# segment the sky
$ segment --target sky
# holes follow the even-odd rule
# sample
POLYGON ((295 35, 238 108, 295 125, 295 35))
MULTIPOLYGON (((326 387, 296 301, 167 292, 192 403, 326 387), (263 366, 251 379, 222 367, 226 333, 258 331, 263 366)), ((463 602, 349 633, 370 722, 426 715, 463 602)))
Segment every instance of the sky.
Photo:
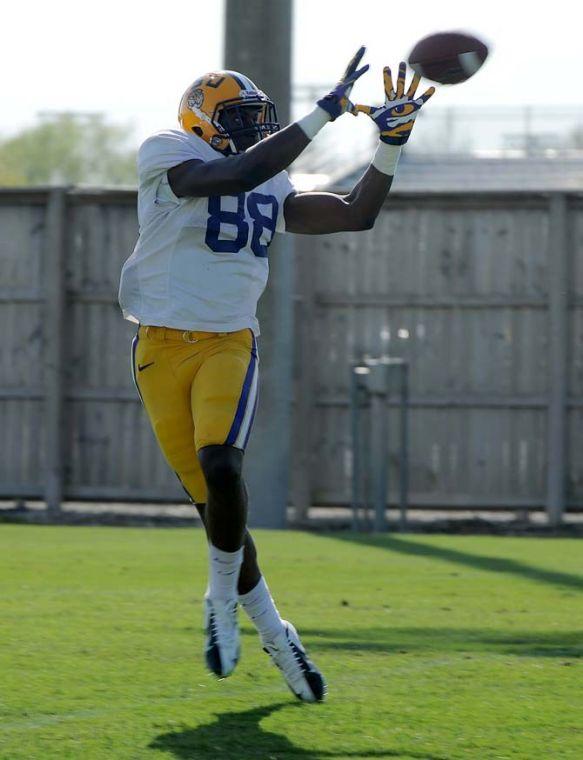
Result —
MULTIPOLYGON (((223 1, 173 0, 163 5, 159 0, 101 0, 97 3, 80 0, 10 2, 2 12, 3 32, 0 50, 0 136, 7 136, 34 122, 36 113, 48 110, 103 111, 112 121, 128 125, 136 142, 157 129, 175 126, 177 105, 182 92, 197 75, 222 66, 223 1)), ((362 44, 368 45, 366 60, 372 67, 353 91, 353 100, 378 103, 382 95, 382 65, 396 66, 419 38, 437 30, 460 29, 473 31, 491 46, 491 55, 481 71, 465 84, 440 88, 432 102, 439 106, 536 104, 540 106, 570 105, 583 107, 583 57, 581 53, 581 12, 571 0, 557 0, 540 8, 510 0, 420 2, 400 5, 379 0, 295 0, 293 74, 295 83, 334 84, 354 51, 362 44)))

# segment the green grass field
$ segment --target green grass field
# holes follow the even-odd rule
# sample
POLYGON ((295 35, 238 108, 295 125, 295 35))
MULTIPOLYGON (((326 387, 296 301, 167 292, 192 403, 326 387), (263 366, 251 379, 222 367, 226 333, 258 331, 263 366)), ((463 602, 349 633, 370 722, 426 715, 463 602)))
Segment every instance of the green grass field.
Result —
POLYGON ((243 621, 243 658, 235 675, 220 682, 205 672, 202 659, 201 600, 205 585, 205 540, 200 530, 0 526, 1 609, 0 634, 1 759, 228 758, 244 759, 397 758, 421 760, 583 758, 583 541, 560 539, 436 536, 367 537, 258 531, 256 536, 264 569, 283 616, 293 620, 329 682, 329 701, 320 705, 298 704, 260 649, 255 632, 243 621))

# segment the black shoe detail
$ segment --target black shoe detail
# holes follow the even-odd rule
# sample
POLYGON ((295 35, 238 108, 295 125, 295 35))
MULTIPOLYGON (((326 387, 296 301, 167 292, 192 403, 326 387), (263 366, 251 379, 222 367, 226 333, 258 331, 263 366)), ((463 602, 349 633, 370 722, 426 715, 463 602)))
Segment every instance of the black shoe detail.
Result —
MULTIPOLYGON (((226 677, 223 671, 223 667, 220 654, 220 649, 216 632, 216 628, 214 622, 214 615, 211 611, 206 631, 208 638, 208 644, 205 650, 205 658, 208 669, 221 678, 226 677)), ((237 656, 235 657, 233 667, 237 665, 240 659, 240 646, 237 650, 237 656)))
MULTIPOLYGON (((289 643, 304 674, 305 678, 316 701, 322 701, 326 694, 326 684, 321 674, 315 669, 305 653, 300 650, 294 642, 290 640, 289 643)), ((296 694, 299 699, 302 699, 300 695, 296 694)))
POLYGON ((223 677, 221 658, 214 624, 214 615, 211 613, 208 620, 207 633, 209 643, 205 651, 205 657, 207 666, 216 676, 223 677))
POLYGON ((209 670, 219 677, 223 677, 220 655, 218 647, 212 646, 206 649, 205 654, 206 663, 209 670))
POLYGON ((305 677, 316 700, 317 701, 322 701, 326 694, 326 684, 321 674, 313 670, 311 670, 306 673, 305 677))
POLYGON ((154 361, 147 364, 142 365, 138 365, 138 371, 140 372, 153 365, 155 363, 154 361))
POLYGON ((310 672, 309 663, 305 655, 297 646, 293 641, 289 640, 289 643, 294 653, 296 659, 305 675, 310 672))

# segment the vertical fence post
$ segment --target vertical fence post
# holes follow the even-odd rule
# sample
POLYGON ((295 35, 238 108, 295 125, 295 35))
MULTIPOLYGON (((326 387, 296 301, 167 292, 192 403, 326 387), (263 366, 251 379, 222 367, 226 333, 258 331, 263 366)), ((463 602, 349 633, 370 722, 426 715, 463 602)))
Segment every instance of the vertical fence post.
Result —
POLYGON ((291 497, 295 512, 295 523, 305 525, 308 521, 312 498, 312 468, 315 419, 314 379, 314 342, 313 333, 315 321, 315 309, 313 284, 314 250, 308 250, 305 241, 295 243, 296 303, 296 356, 294 386, 295 413, 292 422, 294 446, 293 453, 293 473, 291 497))
POLYGON ((46 449, 45 460, 46 464, 45 477, 45 500, 50 514, 55 515, 60 512, 63 495, 63 443, 64 401, 64 364, 63 359, 64 337, 65 281, 65 236, 64 231, 66 190, 62 188, 54 188, 49 194, 46 212, 46 238, 44 262, 45 312, 43 336, 44 340, 43 352, 44 370, 46 449))
POLYGON ((546 510, 549 523, 554 526, 561 524, 565 503, 566 445, 567 427, 567 359, 568 323, 568 267, 567 200, 565 194, 552 194, 550 202, 549 258, 549 395, 548 418, 547 455, 548 466, 547 475, 547 497, 546 510))

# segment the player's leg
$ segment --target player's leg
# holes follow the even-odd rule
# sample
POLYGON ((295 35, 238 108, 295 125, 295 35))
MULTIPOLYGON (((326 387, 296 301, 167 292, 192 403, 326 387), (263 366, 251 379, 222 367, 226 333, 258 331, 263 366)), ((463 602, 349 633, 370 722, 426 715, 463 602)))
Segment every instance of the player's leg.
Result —
POLYGON ((209 581, 205 601, 205 617, 207 633, 207 663, 214 672, 225 676, 233 669, 237 661, 239 636, 237 623, 238 581, 243 559, 247 512, 247 498, 242 475, 243 451, 252 423, 257 391, 257 354, 254 336, 249 329, 222 335, 200 342, 201 362, 191 385, 191 407, 195 433, 195 444, 207 487, 205 520, 209 542, 209 581))
POLYGON ((243 558, 243 547, 247 515, 247 497, 242 474, 244 448, 251 429, 257 396, 258 363, 255 339, 250 329, 219 336, 201 345, 202 361, 193 380, 191 390, 191 403, 195 432, 195 444, 207 487, 206 522, 210 553, 209 576, 209 595, 211 599, 236 600, 239 573, 243 558))
MULTIPOLYGON (((244 538, 243 549, 243 560, 240 571, 237 590, 239 596, 252 590, 257 584, 261 577, 261 572, 257 560, 257 553, 254 541, 248 530, 246 530, 244 538)), ((206 504, 202 503, 195 503, 195 506, 206 529, 206 504)))
MULTIPOLYGON (((180 480, 185 490, 194 502, 204 502, 207 498, 207 488, 195 447, 194 425, 191 407, 191 393, 192 381, 200 363, 198 344, 189 345, 179 339, 161 339, 154 337, 165 333, 164 328, 151 328, 147 333, 146 328, 141 327, 133 343, 132 364, 134 379, 160 447, 168 463, 180 480)), ((205 603, 205 627, 207 631, 205 650, 207 666, 219 676, 229 675, 235 667, 239 657, 238 627, 236 621, 236 604, 217 603, 218 610, 210 611, 205 603), (218 632, 216 629, 216 615, 225 619, 218 632)))
MULTIPOLYGON (((273 660, 282 672, 289 687, 296 696, 302 700, 311 702, 324 700, 326 692, 326 686, 323 676, 308 656, 293 625, 287 621, 282 619, 272 597, 268 586, 258 564, 256 547, 250 532, 246 530, 244 538, 244 554, 238 582, 238 599, 249 619, 258 631, 264 650, 273 660)), ((195 504, 200 516, 206 527, 206 504, 195 504)))
MULTIPOLYGON (((243 452, 231 446, 225 445, 207 445, 198 451, 199 460, 207 485, 207 533, 211 544, 227 554, 240 551, 243 545, 247 518, 247 499, 242 476, 243 452)), ((236 589, 237 574, 234 585, 236 589)))
POLYGON ((134 381, 162 453, 171 468, 177 475, 192 499, 206 501, 206 487, 194 444, 194 428, 190 404, 190 389, 192 378, 186 373, 181 374, 174 371, 173 362, 180 350, 186 348, 181 342, 164 339, 164 328, 149 328, 141 326, 132 344, 132 372, 134 381))
MULTIPOLYGON (((238 581, 238 600, 261 637, 262 642, 272 642, 284 630, 284 623, 276 607, 264 577, 259 567, 255 543, 248 529, 245 530, 243 560, 238 581)), ((206 527, 206 505, 197 503, 196 507, 206 527)))
MULTIPOLYGON (((232 567, 236 556, 234 550, 238 545, 241 551, 238 578, 231 573, 232 593, 239 592, 238 599, 258 629, 264 648, 282 672, 289 687, 298 698, 311 702, 323 699, 326 689, 323 677, 308 657, 292 624, 281 620, 266 583, 258 568, 254 542, 246 529, 247 495, 242 476, 243 452, 251 431, 257 396, 258 372, 255 340, 249 330, 223 337, 219 349, 211 351, 202 364, 193 383, 192 402, 196 444, 208 489, 206 509, 202 510, 210 539, 211 553, 215 544, 215 556, 232 567), (237 582, 240 578, 248 580, 250 587, 243 587, 237 582), (228 451, 233 448, 239 452, 237 457, 228 451), (246 567, 241 578, 241 568, 245 563, 246 567), (248 556, 244 559, 245 548, 248 556)), ((211 574, 216 571, 211 563, 211 574)), ((212 586, 209 590, 212 603, 212 586)))
POLYGON ((237 611, 237 586, 244 553, 243 544, 247 510, 247 502, 242 480, 242 452, 229 446, 209 445, 199 450, 199 460, 207 485, 207 535, 209 539, 209 568, 208 587, 205 596, 206 661, 209 668, 219 676, 229 675, 238 662, 240 651, 237 611))
POLYGON ((268 654, 282 673, 289 688, 300 700, 311 702, 322 701, 325 697, 327 688, 325 680, 316 666, 308 657, 295 628, 290 622, 282 619, 273 599, 269 588, 257 562, 257 552, 251 534, 247 530, 245 538, 245 558, 240 576, 239 589, 239 601, 249 619, 258 631, 264 651, 268 654))

